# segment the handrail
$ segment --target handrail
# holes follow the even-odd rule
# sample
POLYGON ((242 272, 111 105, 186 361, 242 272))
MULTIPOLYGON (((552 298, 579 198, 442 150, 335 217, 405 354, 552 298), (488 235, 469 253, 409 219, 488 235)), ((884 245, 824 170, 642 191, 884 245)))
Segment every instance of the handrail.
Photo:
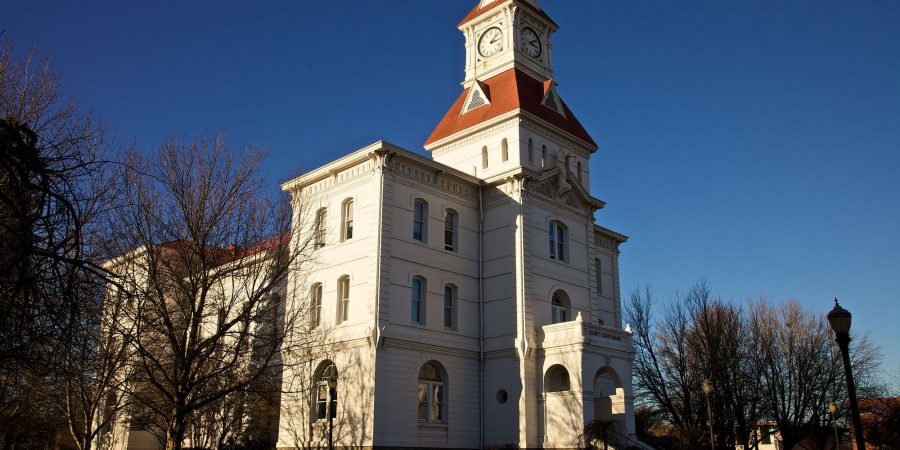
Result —
POLYGON ((628 436, 624 434, 613 428, 613 429, 608 430, 628 441, 629 443, 642 449, 651 448, 649 449, 660 450, 654 446, 641 441, 636 441, 632 439, 628 436))

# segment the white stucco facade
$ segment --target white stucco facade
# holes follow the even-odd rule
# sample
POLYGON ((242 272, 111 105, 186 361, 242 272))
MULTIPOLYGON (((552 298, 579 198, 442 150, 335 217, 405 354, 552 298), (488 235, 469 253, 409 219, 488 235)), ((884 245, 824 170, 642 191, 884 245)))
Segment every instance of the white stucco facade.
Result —
MULTIPOLYGON (((292 245, 313 241, 313 260, 289 277, 285 295, 311 312, 306 325, 329 335, 328 357, 309 362, 286 361, 289 372, 282 378, 298 385, 283 387, 278 423, 277 448, 316 448, 327 445, 327 399, 320 399, 325 373, 338 376, 333 417, 334 446, 361 448, 570 448, 582 445, 583 425, 594 420, 615 421, 624 437, 635 439, 631 378, 633 355, 631 333, 623 329, 618 260, 620 247, 628 238, 595 223, 595 212, 606 205, 591 194, 590 163, 597 164, 597 146, 560 99, 553 79, 551 36, 557 27, 534 0, 481 1, 459 26, 467 49, 463 92, 425 145, 431 159, 382 141, 353 152, 281 185, 291 195, 297 224, 292 245)), ((153 448, 148 437, 132 430, 128 448, 153 448)))
MULTIPOLYGON (((557 27, 533 1, 482 2, 460 25, 467 47, 465 90, 425 146, 432 159, 380 141, 282 185, 294 197, 298 214, 325 211, 326 226, 313 219, 308 232, 325 234, 314 269, 295 285, 295 295, 315 295, 316 286, 323 286, 321 323, 343 347, 317 366, 333 364, 338 376, 334 439, 336 446, 483 448, 506 446, 525 448, 567 448, 581 445, 584 424, 596 419, 617 421, 622 434, 634 439, 631 375, 633 356, 631 334, 623 329, 618 267, 619 246, 628 238, 594 223, 594 213, 605 205, 591 195, 590 163, 598 148, 562 103, 548 104, 547 96, 558 95, 552 77, 550 37, 557 27), (342 316, 337 283, 343 277, 350 277, 349 316, 342 316), (352 238, 346 239, 346 204, 353 202, 352 238), (494 47, 483 51, 485 36, 494 36, 494 47), (527 38, 541 50, 526 51, 527 38), (527 105, 529 95, 541 102, 527 105)), ((282 417, 278 448, 325 445, 327 420, 314 412, 315 398, 283 398, 283 410, 306 411, 299 422, 282 417)), ((311 365, 304 374, 314 384, 319 376, 311 365)))

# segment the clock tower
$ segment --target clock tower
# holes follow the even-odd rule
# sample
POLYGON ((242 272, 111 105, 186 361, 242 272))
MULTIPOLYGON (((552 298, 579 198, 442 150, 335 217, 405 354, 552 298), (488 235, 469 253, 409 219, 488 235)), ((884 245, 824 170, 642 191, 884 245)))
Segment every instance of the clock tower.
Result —
POLYGON ((551 36, 557 29, 556 25, 537 5, 536 0, 505 1, 483 0, 457 26, 466 38, 466 74, 464 84, 477 78, 485 79, 512 68, 517 68, 539 79, 551 79, 553 74, 551 62, 551 36))
POLYGON ((537 0, 482 0, 457 24, 465 39, 466 57, 463 91, 427 140, 425 147, 436 161, 486 180, 519 172, 541 173, 552 168, 562 167, 580 183, 586 192, 589 188, 588 159, 597 149, 597 145, 568 108, 557 91, 552 62, 552 37, 558 26, 540 7, 537 0))

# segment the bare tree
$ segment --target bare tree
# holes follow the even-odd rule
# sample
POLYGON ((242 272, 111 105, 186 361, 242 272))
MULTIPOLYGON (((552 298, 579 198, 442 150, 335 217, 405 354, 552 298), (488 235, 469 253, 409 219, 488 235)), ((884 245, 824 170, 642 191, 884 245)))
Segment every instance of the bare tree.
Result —
POLYGON ((112 263, 133 304, 127 309, 135 326, 128 339, 134 347, 138 374, 130 392, 139 408, 153 416, 145 422, 156 425, 167 450, 181 449, 188 434, 190 423, 201 424, 213 413, 260 385, 278 386, 287 361, 298 361, 297 354, 309 354, 318 338, 299 327, 306 311, 287 287, 289 272, 305 269, 311 244, 292 231, 300 228, 286 201, 271 196, 258 171, 264 153, 255 147, 234 154, 221 134, 211 138, 185 142, 170 138, 151 158, 131 151, 122 181, 126 189, 114 220, 121 257, 112 263))
POLYGON ((72 103, 61 99, 60 75, 52 70, 49 61, 37 62, 33 51, 22 61, 13 59, 11 46, 6 45, 0 53, 0 226, 0 389, 4 403, 0 409, 0 439, 5 445, 48 445, 46 440, 67 428, 57 406, 64 402, 56 389, 85 374, 73 372, 72 360, 89 358, 86 353, 75 354, 95 347, 94 343, 87 344, 84 338, 98 336, 96 314, 101 306, 106 274, 99 264, 102 259, 94 243, 105 234, 96 217, 104 210, 112 186, 108 181, 104 156, 108 148, 104 130, 72 103), (43 438, 27 437, 28 429, 40 430, 43 438))
POLYGON ((653 296, 648 287, 643 294, 638 290, 633 291, 626 313, 627 321, 633 324, 635 352, 634 373, 636 394, 660 413, 679 433, 678 437, 685 448, 699 448, 703 442, 704 408, 702 396, 698 394, 700 384, 703 378, 697 371, 690 350, 689 336, 691 325, 691 319, 685 308, 674 305, 669 308, 661 321, 656 321, 652 316, 653 296))
MULTIPOLYGON (((843 406, 846 391, 840 359, 824 314, 806 311, 794 300, 776 306, 763 300, 750 303, 746 310, 717 298, 711 294, 705 282, 696 283, 684 296, 676 296, 658 321, 651 316, 653 302, 649 290, 632 294, 631 302, 626 311, 627 319, 634 325, 636 354, 634 368, 636 393, 643 404, 657 413, 674 429, 684 448, 701 448, 709 445, 704 400, 700 388, 701 379, 712 381, 712 413, 716 447, 724 449, 740 445, 747 449, 758 448, 760 438, 755 431, 762 419, 774 421, 787 449, 802 442, 810 448, 825 450, 831 442, 831 420, 826 408, 830 400, 843 406)), ((865 335, 855 337, 853 344, 853 366, 861 391, 877 395, 877 369, 880 363, 880 352, 865 335)))
MULTIPOLYGON (((786 448, 791 448, 809 437, 820 448, 825 448, 825 440, 816 440, 816 436, 827 437, 830 420, 827 416, 827 404, 832 400, 839 405, 844 403, 846 394, 840 357, 824 313, 805 311, 795 299, 776 306, 762 299, 751 304, 749 322, 753 340, 758 347, 758 364, 761 369, 761 389, 764 395, 767 416, 775 421, 786 448)), ((866 337, 854 339, 852 355, 854 374, 859 374, 860 390, 868 389, 875 377, 880 360, 880 352, 866 337)))
POLYGON ((746 328, 742 310, 713 296, 704 281, 695 285, 683 299, 691 319, 692 326, 688 335, 689 351, 698 363, 696 369, 713 384, 713 412, 717 446, 730 449, 739 444, 745 448, 754 448, 756 444, 751 437, 760 417, 760 396, 757 390, 759 371, 752 354, 754 347, 746 328))
MULTIPOLYGON (((122 294, 114 290, 111 299, 102 303, 102 307, 94 311, 94 316, 99 324, 78 329, 69 340, 69 348, 63 361, 64 376, 60 377, 58 388, 62 397, 57 404, 68 423, 68 431, 79 450, 90 450, 97 437, 107 441, 112 437, 110 433, 114 422, 130 402, 126 389, 133 379, 134 369, 129 363, 132 357, 132 348, 126 339, 134 324, 126 319, 123 310, 125 303, 114 297, 122 294)), ((98 288, 96 284, 83 289, 98 288)), ((104 295, 100 291, 95 295, 104 295)))

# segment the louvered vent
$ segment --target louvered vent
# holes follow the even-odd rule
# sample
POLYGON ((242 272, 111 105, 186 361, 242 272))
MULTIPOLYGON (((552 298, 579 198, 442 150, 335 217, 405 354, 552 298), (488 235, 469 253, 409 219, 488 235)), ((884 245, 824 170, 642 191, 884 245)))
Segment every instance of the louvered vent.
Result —
POLYGON ((482 96, 480 90, 475 90, 472 96, 469 104, 466 111, 477 108, 486 104, 485 100, 482 96))
POLYGON ((550 108, 559 113, 559 109, 556 98, 555 99, 554 91, 550 90, 547 94, 546 98, 544 102, 544 105, 550 108))

